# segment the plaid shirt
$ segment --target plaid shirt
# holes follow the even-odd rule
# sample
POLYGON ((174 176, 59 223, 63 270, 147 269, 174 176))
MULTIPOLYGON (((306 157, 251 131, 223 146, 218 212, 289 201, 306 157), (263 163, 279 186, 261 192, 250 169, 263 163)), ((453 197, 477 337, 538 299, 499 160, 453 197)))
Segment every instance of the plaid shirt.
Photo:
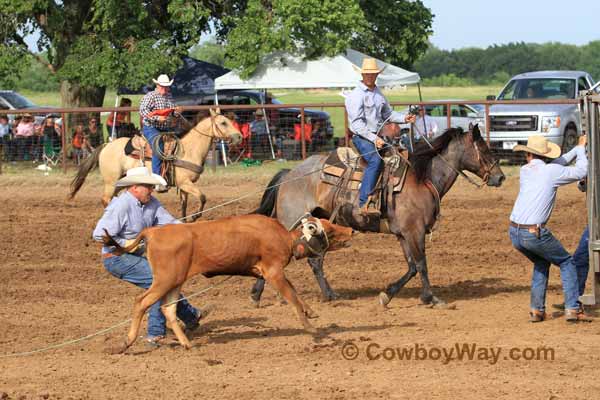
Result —
POLYGON ((159 116, 148 116, 152 111, 170 108, 174 108, 175 106, 172 96, 170 92, 164 96, 160 94, 155 90, 146 94, 141 101, 140 106, 140 113, 143 119, 143 125, 150 126, 163 130, 169 129, 170 127, 166 121, 159 121, 159 116))

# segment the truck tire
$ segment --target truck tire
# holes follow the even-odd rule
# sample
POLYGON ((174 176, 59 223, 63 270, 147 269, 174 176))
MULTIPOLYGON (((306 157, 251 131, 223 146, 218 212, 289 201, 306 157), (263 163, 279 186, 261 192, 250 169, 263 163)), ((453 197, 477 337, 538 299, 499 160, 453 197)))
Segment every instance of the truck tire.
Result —
POLYGON ((576 129, 572 126, 568 126, 565 131, 563 138, 562 148, 562 152, 563 154, 569 151, 578 144, 578 134, 576 129))

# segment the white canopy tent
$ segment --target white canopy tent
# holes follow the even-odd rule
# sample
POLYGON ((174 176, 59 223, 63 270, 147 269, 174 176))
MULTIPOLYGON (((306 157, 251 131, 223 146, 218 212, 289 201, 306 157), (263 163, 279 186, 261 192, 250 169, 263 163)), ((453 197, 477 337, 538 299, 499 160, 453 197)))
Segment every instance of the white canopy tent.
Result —
MULTIPOLYGON (((270 89, 313 88, 346 88, 355 87, 361 78, 359 72, 363 58, 370 57, 356 50, 348 49, 345 54, 341 54, 334 57, 323 57, 316 60, 304 60, 300 57, 282 53, 274 53, 266 56, 251 77, 245 80, 241 79, 237 71, 232 71, 215 79, 215 90, 240 89, 270 89)), ((384 62, 377 59, 377 65, 386 69, 378 76, 377 85, 381 87, 390 87, 417 83, 421 80, 418 74, 384 62)))

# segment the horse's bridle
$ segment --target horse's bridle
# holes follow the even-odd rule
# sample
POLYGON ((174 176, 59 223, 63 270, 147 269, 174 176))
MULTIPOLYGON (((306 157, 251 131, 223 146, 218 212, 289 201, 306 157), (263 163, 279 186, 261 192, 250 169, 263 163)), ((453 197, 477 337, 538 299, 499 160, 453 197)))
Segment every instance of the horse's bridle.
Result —
MULTIPOLYGON (((232 140, 228 136, 224 134, 222 130, 219 128, 215 117, 223 114, 215 112, 215 113, 211 112, 210 114, 211 124, 211 128, 212 134, 207 134, 202 132, 196 128, 196 125, 193 126, 191 130, 203 136, 209 137, 212 139, 221 139, 227 141, 232 140)), ((178 114, 179 117, 183 119, 187 122, 190 123, 182 114, 178 114)))
MULTIPOLYGON (((483 169, 484 173, 482 178, 481 178, 484 183, 487 184, 491 175, 491 172, 494 167, 498 164, 499 160, 497 158, 494 162, 489 165, 483 167, 483 169)), ((473 142, 476 151, 477 159, 480 165, 483 163, 481 161, 482 159, 479 147, 476 141, 473 142)))

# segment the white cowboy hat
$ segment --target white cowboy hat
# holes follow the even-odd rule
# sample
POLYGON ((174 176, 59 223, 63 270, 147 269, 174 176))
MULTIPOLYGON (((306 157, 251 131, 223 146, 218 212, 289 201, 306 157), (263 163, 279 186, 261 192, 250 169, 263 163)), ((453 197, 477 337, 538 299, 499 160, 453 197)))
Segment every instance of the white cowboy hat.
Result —
POLYGON ((523 151, 538 155, 544 157, 553 159, 558 157, 561 155, 561 151, 560 147, 556 144, 549 141, 548 139, 541 135, 533 135, 528 137, 527 145, 517 145, 513 148, 513 152, 523 151))
POLYGON ((167 184, 165 180, 160 176, 156 174, 151 173, 149 169, 145 167, 138 167, 127 170, 126 176, 117 181, 115 185, 117 187, 126 187, 134 185, 161 185, 166 186, 167 184))
POLYGON ((359 69, 358 67, 353 64, 354 69, 362 74, 367 74, 374 73, 378 74, 385 70, 386 66, 382 68, 378 68, 376 59, 372 58, 364 58, 362 64, 362 68, 359 69))
POLYGON ((174 80, 172 78, 170 81, 168 75, 164 74, 161 74, 157 79, 153 79, 153 82, 158 85, 165 87, 170 87, 172 84, 174 80))

